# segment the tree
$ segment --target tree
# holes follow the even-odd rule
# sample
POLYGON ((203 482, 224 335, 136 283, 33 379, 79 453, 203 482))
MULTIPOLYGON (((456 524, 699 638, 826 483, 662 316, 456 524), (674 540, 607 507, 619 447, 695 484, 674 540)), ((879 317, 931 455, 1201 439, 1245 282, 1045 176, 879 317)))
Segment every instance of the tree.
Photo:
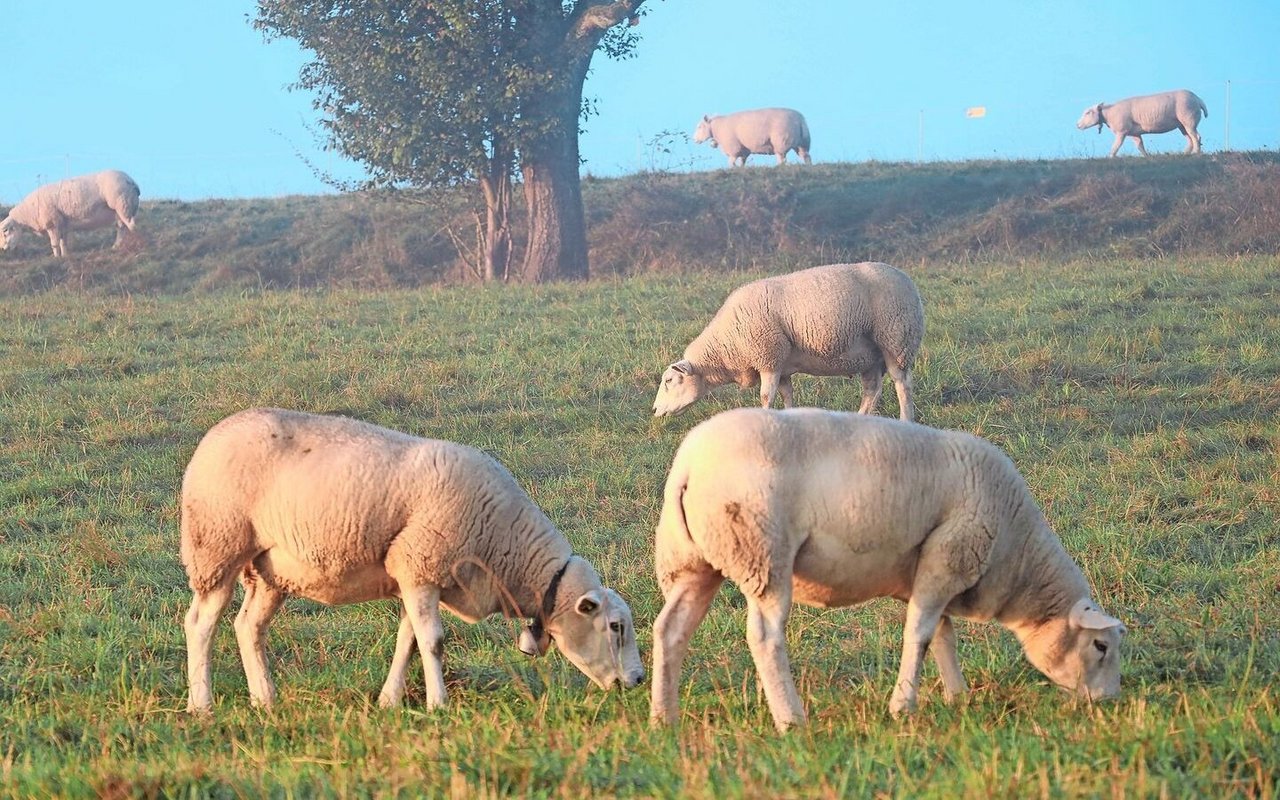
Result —
POLYGON ((484 199, 484 219, 480 225, 483 274, 487 280, 505 275, 512 250, 509 220, 513 174, 519 165, 528 222, 528 243, 521 275, 527 281, 588 277, 585 217, 580 191, 578 137, 585 79, 595 51, 602 48, 612 57, 626 57, 637 43, 626 22, 635 25, 643 0, 592 2, 569 0, 259 0, 255 26, 271 37, 293 38, 316 57, 302 69, 297 87, 312 91, 331 147, 369 167, 372 185, 444 186, 476 181, 484 199))

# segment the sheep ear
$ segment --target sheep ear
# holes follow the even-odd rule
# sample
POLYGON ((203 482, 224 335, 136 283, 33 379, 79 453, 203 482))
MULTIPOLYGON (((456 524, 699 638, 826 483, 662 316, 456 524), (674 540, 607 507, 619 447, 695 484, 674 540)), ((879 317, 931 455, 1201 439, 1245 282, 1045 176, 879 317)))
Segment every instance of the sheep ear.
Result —
POLYGON ((1105 630, 1118 627, 1123 634, 1127 630, 1120 620, 1104 613, 1098 609, 1088 599, 1083 599, 1074 606, 1069 617, 1072 626, 1090 630, 1105 630))
POLYGON ((585 616, 589 616, 595 613, 601 605, 602 599, 598 591, 592 590, 582 595, 578 600, 575 607, 578 614, 585 616))
POLYGON ((693 375, 693 365, 688 360, 682 359, 682 360, 672 363, 669 368, 674 370, 679 373, 685 375, 693 375))
POLYGON ((534 623, 526 626, 521 630, 518 641, 519 649, 525 654, 532 657, 544 655, 549 647, 550 637, 540 625, 536 625, 537 631, 534 623))
POLYGON ((710 122, 710 115, 704 114, 703 119, 704 122, 710 122))

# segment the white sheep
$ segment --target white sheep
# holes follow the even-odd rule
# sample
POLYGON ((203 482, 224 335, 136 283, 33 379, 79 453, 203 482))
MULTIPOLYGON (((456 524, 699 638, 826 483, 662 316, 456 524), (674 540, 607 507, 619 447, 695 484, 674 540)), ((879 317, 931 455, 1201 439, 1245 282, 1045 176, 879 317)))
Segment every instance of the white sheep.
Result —
POLYGON ((657 724, 677 721, 679 675, 691 636, 726 576, 740 587, 747 600, 747 639, 774 721, 780 730, 806 721, 790 670, 784 630, 793 601, 817 607, 847 606, 885 595, 907 602, 902 658, 889 709, 895 715, 915 709, 922 659, 931 641, 948 700, 966 691, 950 617, 998 621, 1016 634, 1030 662, 1059 686, 1093 700, 1117 695, 1120 685, 1120 643, 1125 627, 1092 604, 1088 583, 1049 526, 1013 464, 998 448, 972 435, 879 418, 813 409, 738 409, 719 414, 695 427, 679 447, 666 483, 664 504, 656 534, 656 571, 666 603, 655 622, 651 716, 657 724))
POLYGON ((1100 134, 1104 124, 1111 128, 1116 137, 1109 156, 1115 156, 1126 137, 1132 137, 1143 156, 1148 154, 1143 143, 1142 134, 1163 133, 1177 129, 1188 139, 1186 153, 1201 153, 1201 138, 1196 130, 1202 113, 1207 118, 1208 108, 1199 97, 1189 90, 1177 90, 1150 95, 1127 98, 1112 104, 1099 103, 1086 109, 1077 123, 1077 128, 1083 130, 1096 126, 1100 134))
POLYGON ((288 594, 334 605, 397 597, 403 602, 393 661, 378 701, 384 706, 397 705, 404 694, 406 669, 416 640, 424 663, 427 707, 444 705, 442 606, 469 623, 496 613, 533 619, 520 638, 521 649, 533 656, 544 653, 553 639, 568 659, 600 687, 633 686, 643 679, 630 608, 620 596, 603 586, 591 563, 573 553, 569 542, 498 462, 476 449, 449 442, 420 438, 350 419, 274 409, 253 409, 234 414, 210 429, 197 447, 183 477, 181 505, 181 556, 194 597, 184 622, 188 649, 189 711, 202 712, 212 707, 210 655, 213 630, 239 579, 245 600, 233 624, 253 702, 267 707, 276 699, 264 649, 266 628, 288 594))
POLYGON ((914 420, 915 412, 911 371, 924 335, 924 312, 917 289, 907 274, 885 263, 867 262, 816 267, 749 283, 732 292, 704 330, 686 348, 682 359, 666 367, 653 405, 655 416, 678 414, 711 389, 732 382, 744 387, 759 384, 761 406, 769 407, 779 392, 786 408, 793 402, 792 374, 799 373, 821 376, 860 376, 862 384, 861 413, 873 413, 879 401, 886 368, 894 380, 902 419, 914 420))
POLYGON ((115 224, 117 229, 114 247, 120 247, 125 229, 133 233, 140 194, 139 186, 125 173, 114 169, 68 179, 39 187, 14 206, 0 223, 0 249, 8 249, 16 238, 19 224, 47 235, 55 258, 67 255, 66 231, 100 228, 115 224))
POLYGON ((776 155, 779 164, 785 163, 787 153, 793 149, 806 165, 812 162, 809 151, 811 141, 808 125, 800 112, 783 108, 765 108, 715 116, 705 115, 696 127, 693 140, 697 144, 710 140, 713 146, 717 146, 729 159, 730 166, 744 165, 750 154, 776 155))

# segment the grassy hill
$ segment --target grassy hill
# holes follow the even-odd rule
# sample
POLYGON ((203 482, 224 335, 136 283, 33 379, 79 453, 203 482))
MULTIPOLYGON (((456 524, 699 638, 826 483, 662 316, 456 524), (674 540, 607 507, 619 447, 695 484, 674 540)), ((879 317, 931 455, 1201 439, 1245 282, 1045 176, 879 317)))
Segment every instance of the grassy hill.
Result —
MULTIPOLYGON (((584 181, 593 272, 596 276, 711 269, 783 269, 841 260, 879 259, 906 265, 935 262, 1112 257, 1228 256, 1280 252, 1280 154, 1234 153, 1200 157, 1166 156, 1097 160, 826 164, 682 174, 656 173, 584 181)), ((48 256, 46 242, 31 235, 14 251, 0 254, 0 293, 31 293, 61 285, 109 292, 174 293, 224 288, 337 286, 359 288, 411 287, 471 279, 455 243, 473 241, 472 191, 462 189, 421 194, 387 193, 192 202, 145 200, 139 217, 145 239, 122 252, 109 252, 110 231, 75 234, 72 258, 62 263, 48 256)))

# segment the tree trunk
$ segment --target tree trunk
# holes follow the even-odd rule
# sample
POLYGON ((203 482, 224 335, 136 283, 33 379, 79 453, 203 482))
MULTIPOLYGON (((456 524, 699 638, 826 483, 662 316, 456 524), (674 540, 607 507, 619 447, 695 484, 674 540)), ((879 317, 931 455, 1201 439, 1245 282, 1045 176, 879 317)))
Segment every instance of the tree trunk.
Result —
POLYGON ((481 251, 478 255, 481 262, 481 277, 484 282, 505 280, 508 274, 512 245, 510 226, 511 183, 510 179, 511 159, 492 158, 488 176, 481 178, 480 183, 485 201, 486 213, 481 233, 481 251))
POLYGON ((528 221, 528 242, 522 276, 525 282, 543 282, 555 279, 587 279, 588 264, 584 209, 581 196, 576 148, 571 154, 527 159, 523 165, 524 189, 528 221))
MULTIPOLYGON (((533 62, 548 65, 561 80, 522 110, 527 118, 548 124, 521 153, 529 241, 521 278, 527 282, 541 282, 556 279, 586 279, 589 273, 584 210, 580 186, 578 137, 584 84, 593 54, 608 30, 626 20, 633 25, 638 22, 637 11, 645 0, 613 0, 609 2, 574 2, 569 18, 550 12, 531 31, 527 42, 542 59, 535 58, 533 62)), ((545 6, 565 8, 563 3, 543 0, 545 6)))
POLYGON ((558 279, 585 279, 589 276, 584 206, 582 200, 579 172, 578 123, 581 102, 582 80, 571 81, 572 89, 556 100, 556 129, 522 159, 523 189, 527 215, 528 242, 522 274, 524 282, 542 282, 558 279))

